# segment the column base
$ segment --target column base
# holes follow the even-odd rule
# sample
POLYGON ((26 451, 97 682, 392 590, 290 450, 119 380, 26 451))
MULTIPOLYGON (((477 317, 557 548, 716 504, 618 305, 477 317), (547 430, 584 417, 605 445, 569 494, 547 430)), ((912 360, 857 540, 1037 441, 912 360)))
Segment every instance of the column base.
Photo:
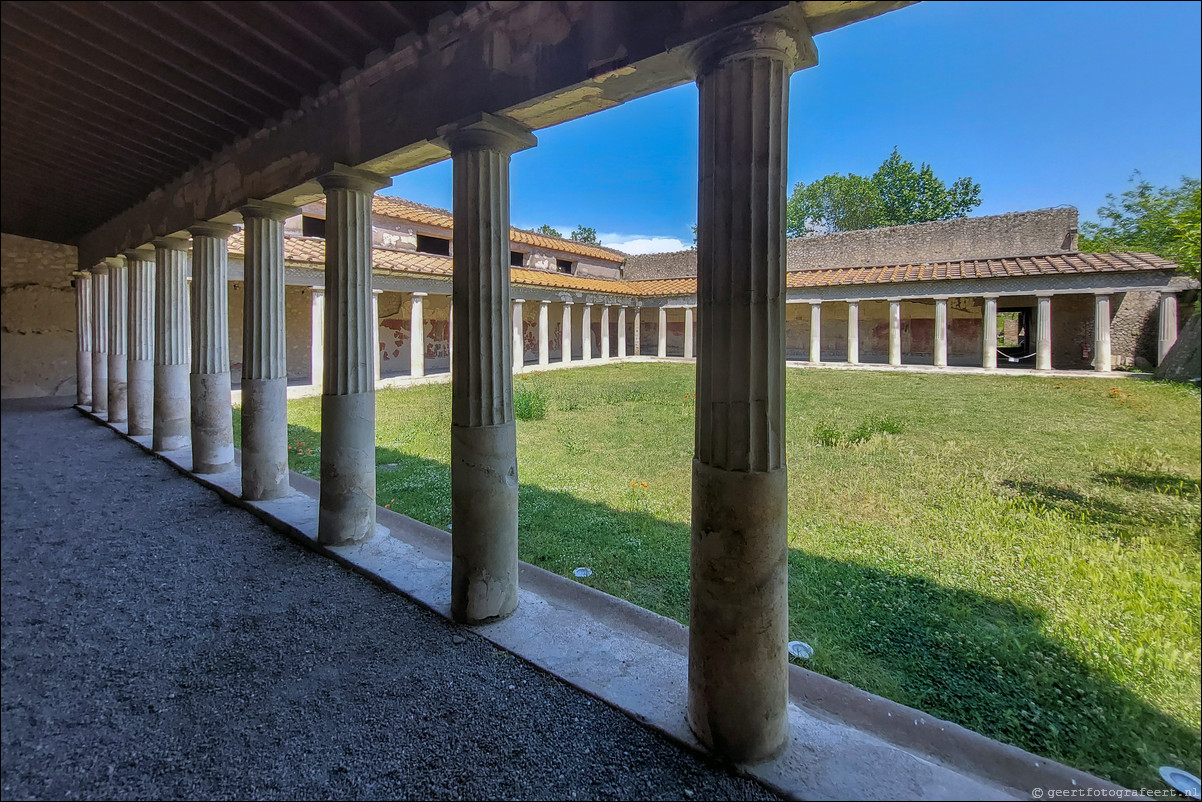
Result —
POLYGON ((108 354, 100 352, 93 352, 91 370, 92 377, 91 408, 92 414, 107 417, 108 405, 108 354))
POLYGON ((243 379, 241 383, 242 397, 241 431, 242 459, 242 498, 249 500, 269 500, 287 496, 291 493, 287 449, 287 378, 261 379, 243 379))
POLYGON ((127 420, 127 363, 125 354, 109 354, 108 359, 108 421, 113 422, 122 422, 127 420))
POLYGON ((743 472, 718 469, 693 460, 688 715, 689 726, 703 744, 722 757, 741 764, 771 760, 782 752, 788 743, 788 659, 787 470, 743 472))
POLYGON ((149 436, 153 434, 154 411, 154 366, 152 360, 129 360, 127 364, 127 409, 128 433, 132 436, 149 436))
POLYGON ((322 409, 320 499, 318 539, 325 546, 347 545, 363 541, 374 535, 376 515, 375 460, 375 392, 366 392, 346 395, 322 395, 322 409))
POLYGON ((192 471, 199 474, 220 473, 231 469, 234 464, 230 373, 225 372, 209 374, 190 374, 191 420, 190 424, 193 466, 192 471))
POLYGON ((156 451, 172 451, 187 447, 190 438, 189 401, 190 390, 189 381, 189 366, 184 364, 160 365, 156 364, 154 368, 154 386, 152 448, 156 451))
POLYGON ((90 351, 77 351, 77 404, 81 406, 90 406, 92 395, 92 355, 90 351))
POLYGON ((509 616, 518 606, 518 490, 515 423, 492 426, 451 426, 452 539, 452 618, 461 623, 476 624, 509 616))

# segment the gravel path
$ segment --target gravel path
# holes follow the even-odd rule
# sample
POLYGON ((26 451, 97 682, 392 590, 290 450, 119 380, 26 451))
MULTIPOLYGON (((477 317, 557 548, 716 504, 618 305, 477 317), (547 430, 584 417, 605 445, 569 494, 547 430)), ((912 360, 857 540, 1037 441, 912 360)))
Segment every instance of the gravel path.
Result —
POLYGON ((4 798, 297 798, 772 799, 766 789, 707 764, 603 705, 428 611, 286 540, 244 511, 224 505, 215 495, 56 401, 5 401, 2 408, 2 633, 0 637, 0 783, 4 798))

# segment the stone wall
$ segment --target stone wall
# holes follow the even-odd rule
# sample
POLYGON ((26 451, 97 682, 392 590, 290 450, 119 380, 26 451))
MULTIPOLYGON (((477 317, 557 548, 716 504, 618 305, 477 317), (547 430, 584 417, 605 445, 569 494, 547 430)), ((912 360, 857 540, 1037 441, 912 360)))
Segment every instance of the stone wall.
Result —
MULTIPOLYGON (((310 287, 288 285, 285 289, 285 319, 287 376, 291 384, 310 383, 311 361, 312 291, 310 287)), ((229 308, 228 313, 231 381, 234 387, 240 386, 243 355, 244 285, 242 281, 230 281, 228 289, 229 308)))
MULTIPOLYGON (((1074 207, 1058 208, 841 233, 823 236, 789 239, 787 245, 787 270, 921 263, 976 258, 1012 257, 1076 252, 1078 213, 1074 207)), ((696 276, 696 250, 632 256, 627 259, 624 276, 627 280, 696 276)))
POLYGON ((75 247, 4 234, 0 243, 0 318, 2 325, 0 336, 0 397, 9 398, 74 394, 77 348, 75 291, 71 274, 77 267, 77 251, 75 247))

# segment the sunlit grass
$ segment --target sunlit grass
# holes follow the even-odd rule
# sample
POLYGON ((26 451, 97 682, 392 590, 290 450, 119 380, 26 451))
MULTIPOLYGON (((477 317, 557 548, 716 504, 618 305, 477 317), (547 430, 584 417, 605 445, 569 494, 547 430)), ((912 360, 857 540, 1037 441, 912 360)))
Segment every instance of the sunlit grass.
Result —
MULTIPOLYGON (((1199 773, 1199 519, 1200 405, 1195 390, 1130 380, 925 375, 806 369, 787 373, 791 637, 815 646, 810 668, 1133 787, 1159 784, 1154 769, 1168 763, 1199 773)), ((660 364, 593 367, 521 377, 517 386, 548 401, 544 419, 518 422, 522 558, 567 576, 580 565, 594 570, 587 583, 687 623, 690 484, 694 413, 692 366, 660 364)), ((449 522, 450 387, 441 385, 378 393, 378 501, 390 508, 444 529, 449 522)), ((291 466, 317 477, 319 455, 319 399, 290 403, 291 466)))

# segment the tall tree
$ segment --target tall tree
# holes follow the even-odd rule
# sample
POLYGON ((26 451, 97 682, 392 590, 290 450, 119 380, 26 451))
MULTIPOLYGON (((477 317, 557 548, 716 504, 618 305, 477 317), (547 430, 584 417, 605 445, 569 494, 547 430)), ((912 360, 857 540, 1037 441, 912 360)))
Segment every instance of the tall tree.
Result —
POLYGON ((896 148, 872 176, 830 174, 807 185, 803 181, 796 184, 787 203, 787 225, 790 236, 807 236, 964 217, 981 203, 980 186, 967 177, 958 178, 949 186, 935 175, 932 167, 924 162, 917 170, 913 163, 902 158, 896 148))
POLYGON ((546 224, 544 224, 535 229, 535 232, 542 235, 562 239, 563 237, 561 232, 554 228, 546 224))
POLYGON ((1087 221, 1081 224, 1079 247, 1081 251, 1145 251, 1176 260, 1184 271, 1195 278, 1199 277, 1199 221, 1202 216, 1202 186, 1198 179, 1183 177, 1178 186, 1155 187, 1136 170, 1129 180, 1129 188, 1117 196, 1108 193, 1106 204, 1097 210, 1098 221, 1087 221))
POLYGON ((595 245, 601 245, 595 228, 578 225, 570 236, 571 240, 579 243, 595 245))

